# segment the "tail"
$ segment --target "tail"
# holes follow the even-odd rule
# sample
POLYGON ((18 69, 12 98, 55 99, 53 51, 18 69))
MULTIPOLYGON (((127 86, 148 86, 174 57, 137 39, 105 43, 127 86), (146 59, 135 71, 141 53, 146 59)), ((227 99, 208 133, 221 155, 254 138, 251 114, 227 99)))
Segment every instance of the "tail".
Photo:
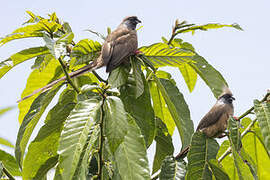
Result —
POLYGON ((188 146, 184 148, 175 158, 177 160, 185 158, 190 149, 190 146, 188 146))
MULTIPOLYGON (((103 66, 104 64, 102 60, 99 59, 101 58, 97 58, 96 60, 89 64, 73 72, 69 73, 69 76, 72 78, 77 77, 87 72, 89 72, 99 68, 103 66)), ((49 90, 55 85, 60 82, 66 80, 66 76, 63 77, 58 79, 52 82, 41 88, 36 90, 32 93, 30 95, 26 96, 16 102, 18 103, 40 92, 45 92, 49 90)))

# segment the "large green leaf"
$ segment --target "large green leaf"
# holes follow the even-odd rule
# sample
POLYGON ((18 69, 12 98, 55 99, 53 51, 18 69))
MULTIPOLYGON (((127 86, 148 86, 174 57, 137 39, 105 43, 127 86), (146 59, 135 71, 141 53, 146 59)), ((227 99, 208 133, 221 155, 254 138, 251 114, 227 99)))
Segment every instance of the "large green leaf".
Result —
POLYGON ((44 55, 49 53, 49 51, 47 47, 34 47, 32 48, 26 49, 14 54, 9 58, 8 59, 1 62, 0 63, 0 78, 1 78, 11 69, 17 65, 25 61, 41 55, 44 55))
POLYGON ((185 161, 182 160, 180 161, 175 160, 173 157, 169 156, 165 158, 162 164, 161 171, 159 177, 160 180, 185 180, 186 170, 186 165, 185 161))
POLYGON ((108 97, 107 97, 104 104, 105 126, 105 136, 107 137, 110 149, 111 152, 114 153, 118 147, 123 141, 125 136, 126 136, 128 129, 128 125, 126 112, 124 108, 124 104, 122 103, 121 99, 115 96, 110 96, 108 97))
POLYGON ((8 171, 10 173, 14 176, 21 176, 21 171, 20 173, 19 167, 17 163, 15 158, 13 156, 6 152, 2 150, 0 150, 0 163, 1 161, 3 165, 8 171))
POLYGON ((157 43, 149 46, 145 46, 140 48, 140 51, 143 52, 146 57, 147 58, 153 63, 156 68, 166 66, 170 66, 177 67, 183 63, 188 62, 192 62, 192 60, 190 58, 196 54, 192 51, 179 48, 174 48, 164 43, 157 43))
POLYGON ((76 58, 76 62, 75 65, 77 65, 87 63, 94 59, 98 56, 98 51, 99 53, 101 49, 101 45, 99 42, 88 39, 83 39, 78 42, 72 50, 71 55, 71 57, 75 57, 76 58))
POLYGON ((216 178, 214 179, 221 180, 230 180, 229 176, 226 173, 218 163, 217 160, 213 159, 212 159, 208 162, 209 167, 210 167, 214 177, 216 178))
POLYGON ((114 154, 115 161, 120 175, 122 180, 135 180, 139 179, 150 180, 150 173, 147 156, 145 143, 142 135, 139 128, 136 124, 134 120, 131 116, 127 116, 129 121, 127 125, 128 131, 123 141, 116 150, 114 154))
POLYGON ((174 131, 175 127, 174 119, 172 117, 164 99, 155 81, 151 81, 147 84, 149 84, 151 93, 151 97, 153 102, 153 108, 156 116, 162 120, 168 129, 169 134, 172 136, 174 131))
MULTIPOLYGON (((242 150, 241 135, 239 129, 239 122, 234 119, 235 118, 230 117, 228 121, 229 140, 230 142, 233 156, 234 164, 236 168, 238 176, 240 180, 249 179, 253 179, 252 175, 249 171, 249 168, 242 157, 242 152, 240 153, 241 148, 242 150)), ((247 161, 246 158, 245 160, 247 161)))
POLYGON ((135 98, 137 98, 143 94, 144 90, 144 83, 145 79, 143 82, 144 75, 142 71, 141 70, 141 66, 139 61, 136 61, 136 60, 132 55, 131 60, 131 64, 133 71, 133 75, 135 80, 136 88, 135 94, 135 98))
POLYGON ((108 83, 110 84, 112 88, 119 87, 123 85, 127 82, 129 73, 129 68, 126 67, 128 66, 122 65, 118 67, 111 72, 110 73, 108 79, 108 83))
POLYGON ((36 177, 39 170, 39 178, 41 178, 40 174, 45 174, 46 174, 49 169, 50 168, 44 169, 43 173, 42 173, 40 169, 48 160, 57 156, 57 150, 59 143, 59 139, 62 128, 64 123, 70 112, 75 106, 76 93, 72 90, 67 89, 62 92, 59 98, 58 103, 51 109, 46 118, 45 123, 41 128, 38 133, 35 139, 31 143, 28 148, 28 151, 26 155, 25 159, 23 163, 23 179, 30 179, 36 177), (38 153, 38 158, 37 156, 38 153))
POLYGON ((188 106, 185 101, 183 96, 182 93, 180 93, 178 89, 171 81, 166 79, 162 79, 155 77, 155 81, 167 105, 171 115, 178 129, 182 143, 182 149, 186 147, 190 144, 192 133, 193 135, 194 129, 193 122, 190 118, 190 112, 188 106))
POLYGON ((35 24, 33 24, 22 27, 17 29, 11 34, 1 39, 0 44, 1 45, 2 45, 10 41, 17 39, 33 37, 42 37, 43 35, 42 31, 43 32, 46 32, 50 34, 51 34, 57 31, 57 30, 62 26, 54 21, 51 21, 47 19, 41 19, 35 24))
POLYGON ((155 137, 156 145, 156 149, 154 158, 152 174, 153 174, 158 171, 161 167, 162 162, 165 158, 166 156, 171 155, 172 155, 174 151, 174 147, 172 142, 172 138, 168 131, 168 130, 165 124, 158 118, 156 119, 157 125, 157 132, 155 137))
POLYGON ((36 125, 40 119, 40 118, 49 104, 52 100, 60 88, 62 86, 59 84, 49 91, 43 93, 38 96, 31 105, 30 109, 29 110, 25 116, 21 125, 18 132, 17 136, 15 152, 15 156, 20 166, 22 165, 22 161, 24 156, 26 146, 27 146, 29 139, 36 125))
POLYGON ((206 179, 210 179, 212 178, 212 174, 209 168, 209 161, 212 159, 216 159, 217 151, 218 153, 219 146, 215 139, 209 138, 207 138, 205 134, 201 132, 195 132, 192 137, 192 139, 189 152, 187 157, 188 159, 188 163, 187 174, 186 176, 187 180, 206 179))
POLYGON ((137 86, 136 82, 133 78, 129 78, 128 83, 120 88, 120 97, 124 104, 125 109, 135 120, 140 129, 142 134, 143 134, 145 141, 147 147, 150 146, 154 138, 155 134, 155 118, 153 109, 151 103, 151 99, 148 85, 143 75, 141 75, 142 80, 144 85, 143 84, 144 91, 143 89, 143 93, 140 97, 136 98, 137 86))
POLYGON ((254 103, 254 108, 259 124, 264 141, 264 143, 269 153, 270 151, 270 102, 261 102, 261 103, 257 100, 255 100, 254 103))
POLYGON ((14 145, 8 140, 0 137, 0 144, 3 145, 7 146, 8 147, 14 148, 14 145))
MULTIPOLYGON (((32 93, 36 90, 42 87, 43 87, 51 81, 59 78, 62 73, 61 67, 59 66, 59 62, 54 59, 52 59, 46 67, 41 71, 37 69, 33 70, 27 80, 26 86, 21 96, 22 98, 27 96, 32 93)), ((29 110, 31 105, 36 97, 39 95, 37 94, 36 94, 31 97, 27 99, 20 102, 19 103, 18 105, 19 109, 19 123, 21 123, 29 110)))
POLYGON ((83 94, 78 97, 78 102, 74 109, 73 109, 65 122, 64 127, 61 133, 59 145, 58 150, 58 154, 60 155, 58 167, 60 173, 56 179, 63 179, 67 180, 72 179, 79 164, 81 154, 84 153, 83 148, 87 142, 88 135, 91 128, 100 117, 102 101, 101 97, 97 95, 92 93, 92 94, 89 98, 83 94))
POLYGON ((196 84, 197 80, 197 74, 195 70, 187 63, 184 63, 179 66, 179 69, 187 85, 190 92, 192 92, 196 84))

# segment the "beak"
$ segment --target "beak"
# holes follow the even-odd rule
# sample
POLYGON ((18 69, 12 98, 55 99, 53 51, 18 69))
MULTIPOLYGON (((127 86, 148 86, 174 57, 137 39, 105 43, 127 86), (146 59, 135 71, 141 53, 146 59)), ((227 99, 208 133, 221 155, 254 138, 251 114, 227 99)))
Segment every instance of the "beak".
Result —
POLYGON ((234 97, 230 97, 234 100, 236 99, 234 97))
POLYGON ((136 22, 137 24, 140 23, 142 22, 138 19, 136 19, 136 22))

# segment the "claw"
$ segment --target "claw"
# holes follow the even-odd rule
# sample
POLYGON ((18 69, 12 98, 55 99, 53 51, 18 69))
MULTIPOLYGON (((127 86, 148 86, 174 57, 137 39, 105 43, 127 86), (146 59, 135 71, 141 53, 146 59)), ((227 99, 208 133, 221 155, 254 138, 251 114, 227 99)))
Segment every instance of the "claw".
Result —
POLYGON ((137 49, 134 53, 136 54, 134 55, 143 54, 142 52, 137 49))

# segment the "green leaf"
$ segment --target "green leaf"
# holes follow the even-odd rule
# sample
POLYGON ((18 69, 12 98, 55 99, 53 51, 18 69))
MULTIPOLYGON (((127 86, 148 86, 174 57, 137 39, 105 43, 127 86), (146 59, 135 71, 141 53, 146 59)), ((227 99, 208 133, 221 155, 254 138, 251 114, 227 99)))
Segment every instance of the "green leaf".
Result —
POLYGON ((172 138, 168 131, 168 130, 165 124, 164 124, 158 117, 156 121, 157 123, 157 132, 155 137, 156 145, 156 149, 154 158, 152 174, 153 174, 158 171, 161 167, 162 162, 165 158, 165 157, 169 155, 173 155, 174 149, 173 143, 172 142, 172 138))
POLYGON ((33 102, 29 110, 25 116, 21 125, 18 132, 17 136, 15 152, 15 157, 21 167, 22 163, 25 151, 26 146, 28 143, 30 137, 36 125, 40 119, 45 110, 52 100, 61 87, 61 85, 56 86, 50 90, 39 95, 33 102))
POLYGON ((135 79, 131 78, 129 78, 128 83, 120 87, 120 97, 123 102, 125 110, 134 118, 141 131, 141 132, 144 137, 147 148, 151 145, 155 135, 155 128, 156 130, 155 121, 155 117, 153 109, 151 103, 151 99, 148 85, 143 75, 141 77, 144 84, 143 87, 144 88, 143 93, 140 97, 136 98, 136 93, 137 89, 135 79))
POLYGON ((4 173, 3 172, 3 165, 1 161, 0 162, 0 177, 1 179, 4 173))
POLYGON ((245 153, 247 152, 243 149, 245 148, 241 148, 241 152, 240 155, 245 164, 248 166, 250 171, 253 176, 254 179, 257 180, 258 180, 258 175, 257 177, 258 172, 257 170, 257 166, 254 161, 248 153, 245 153))
POLYGON ((187 63, 183 63, 183 64, 179 66, 179 69, 187 85, 190 92, 192 92, 196 84, 197 78, 197 74, 195 70, 188 64, 187 63))
POLYGON ((1 78, 11 69, 17 65, 25 61, 41 55, 44 55, 49 53, 49 51, 47 47, 35 47, 27 49, 21 51, 17 53, 12 55, 11 57, 4 61, 0 62, 0 78, 1 78))
POLYGON ((95 59, 98 55, 98 54, 101 50, 101 45, 99 42, 88 39, 83 39, 78 42, 72 50, 71 55, 71 57, 75 57, 77 61, 76 61, 75 65, 77 65, 87 63, 95 59))
POLYGON ((230 117, 228 121, 228 127, 229 135, 229 139, 232 144, 231 145, 235 148, 238 153, 241 148, 242 144, 241 143, 241 134, 239 130, 240 125, 241 124, 232 117, 230 117))
POLYGON ((129 122, 128 121, 127 127, 128 131, 123 141, 116 150, 114 154, 115 161, 120 175, 122 180, 142 179, 146 180, 150 180, 150 171, 149 169, 146 148, 143 137, 139 129, 134 120, 131 116, 127 116, 130 118, 128 118, 129 122))
POLYGON ((13 109, 14 109, 14 106, 9 106, 11 107, 8 107, 0 109, 0 116, 4 115, 4 114, 13 109))
POLYGON ((186 176, 187 180, 200 179, 210 179, 212 178, 212 174, 209 168, 209 160, 212 159, 216 159, 217 151, 218 153, 219 146, 215 139, 209 138, 207 138, 205 134, 201 132, 195 132, 192 137, 192 139, 189 153, 188 154, 188 163, 187 174, 186 176))
POLYGON ((59 156, 57 155, 53 157, 51 157, 48 159, 47 159, 45 163, 41 165, 36 173, 35 177, 31 178, 34 180, 38 180, 42 178, 46 180, 47 175, 46 173, 55 166, 58 162, 58 160, 59 156))
POLYGON ((80 157, 80 160, 78 164, 77 168, 73 177, 73 179, 78 179, 85 180, 88 178, 86 178, 88 174, 89 168, 89 164, 95 150, 97 150, 97 148, 95 148, 95 144, 99 136, 100 131, 100 127, 98 124, 90 129, 90 133, 89 133, 87 142, 84 147, 82 153, 80 157))
POLYGON ((142 77, 142 75, 144 79, 144 75, 142 71, 141 70, 141 66, 139 61, 136 61, 134 57, 131 57, 131 65, 133 70, 133 74, 135 81, 136 86, 135 97, 137 98, 139 97, 143 94, 144 90, 144 83, 142 77))
POLYGON ((21 171, 20 173, 19 167, 17 163, 15 158, 13 156, 6 152, 2 150, 0 150, 0 163, 1 161, 3 165, 8 171, 10 173, 14 176, 21 176, 21 171))
POLYGON ((165 158, 162 164, 161 171, 159 177, 160 180, 185 180, 186 170, 186 165, 185 161, 182 160, 180 161, 175 160, 172 156, 169 156, 165 158))
POLYGON ((64 127, 61 133, 59 145, 58 150, 58 154, 60 155, 59 162, 57 169, 59 169, 59 176, 63 179, 67 180, 72 179, 79 164, 81 154, 84 153, 83 148, 87 142, 87 138, 90 130, 92 126, 94 126, 95 122, 99 120, 100 116, 102 101, 101 97, 96 95, 92 93, 92 96, 88 98, 84 93, 78 97, 78 102, 75 107, 70 114, 65 122, 64 127))
MULTIPOLYGON (((27 80, 26 86, 21 96, 22 98, 27 96, 32 93, 36 90, 46 85, 50 82, 54 80, 59 78, 62 73, 62 70, 60 66, 59 67, 59 62, 54 59, 52 59, 46 67, 41 71, 37 69, 33 70, 27 80)), ((31 105, 36 97, 39 95, 37 94, 27 99, 20 102, 19 103, 18 108, 19 106, 19 123, 21 123, 29 110, 31 105)))
POLYGON ((239 25, 235 23, 235 24, 228 25, 224 24, 212 23, 208 23, 210 24, 201 25, 197 25, 189 26, 186 28, 181 28, 180 30, 176 31, 177 34, 182 33, 192 32, 192 34, 194 34, 196 30, 201 30, 206 31, 210 29, 216 29, 226 27, 232 27, 239 30, 243 30, 239 25))
POLYGON ((145 46, 140 48, 139 50, 144 53, 145 56, 153 63, 156 68, 166 66, 178 67, 183 63, 188 62, 192 62, 192 60, 190 58, 196 54, 192 51, 179 48, 174 48, 164 43, 157 43, 149 46, 145 46))
POLYGON ((59 143, 59 139, 62 128, 64 123, 70 112, 74 108, 75 104, 76 94, 74 90, 65 89, 61 94, 58 102, 49 112, 46 118, 45 123, 40 129, 37 136, 31 143, 28 148, 28 151, 25 158, 23 165, 23 179, 31 179, 35 177, 39 177, 41 178, 40 174, 46 174, 49 168, 44 169, 41 172, 41 168, 50 158, 55 159, 55 156, 57 156, 57 150, 59 143), (39 176, 36 175, 39 171, 39 176), (38 158, 37 156, 38 153, 38 158))
POLYGON ((220 180, 230 180, 229 176, 226 173, 218 163, 218 161, 214 159, 211 159, 208 164, 209 164, 209 168, 210 167, 215 178, 215 179, 220 180))
POLYGON ((168 129, 168 133, 172 136, 175 128, 175 124, 173 119, 168 108, 164 99, 162 96, 161 92, 160 91, 158 87, 157 89, 157 84, 153 81, 151 81, 148 83, 150 87, 151 95, 153 103, 153 108, 156 116, 161 119, 168 129))
POLYGON ((125 84, 127 81, 128 80, 129 68, 128 68, 124 65, 122 65, 120 66, 115 69, 110 73, 108 78, 108 82, 111 86, 112 88, 119 87, 125 84))
POLYGON ((105 135, 108 139, 109 146, 112 153, 114 153, 118 147, 123 141, 125 136, 126 136, 128 129, 128 125, 126 112, 124 108, 124 106, 122 102, 118 97, 114 96, 110 96, 108 97, 107 97, 104 104, 105 120, 105 135))
POLYGON ((5 139, 0 137, 0 144, 4 145, 8 147, 14 148, 14 145, 9 141, 5 139))
POLYGON ((193 122, 190 118, 190 112, 188 106, 185 101, 183 95, 179 91, 177 87, 170 81, 166 79, 160 79, 156 77, 155 76, 155 81, 167 105, 171 115, 178 129, 180 136, 182 144, 182 149, 186 147, 190 144, 192 133, 193 135, 194 129, 193 122))
POLYGON ((43 36, 43 32, 46 32, 50 34, 56 32, 61 26, 61 25, 53 21, 49 21, 48 19, 41 19, 35 24, 33 24, 22 27, 17 29, 11 34, 1 39, 0 44, 1 45, 3 45, 8 42, 17 39, 33 37, 41 37, 43 36))
POLYGON ((264 141, 265 146, 267 149, 269 153, 270 151, 270 103, 268 102, 261 102, 261 103, 257 100, 255 100, 254 103, 254 110, 256 114, 259 124, 261 131, 262 136, 264 141))
POLYGON ((216 98, 222 93, 224 87, 228 87, 227 83, 221 74, 214 68, 202 57, 198 55, 196 55, 192 57, 192 61, 193 59, 194 63, 189 63, 189 64, 199 75, 208 86, 213 93, 216 98))

